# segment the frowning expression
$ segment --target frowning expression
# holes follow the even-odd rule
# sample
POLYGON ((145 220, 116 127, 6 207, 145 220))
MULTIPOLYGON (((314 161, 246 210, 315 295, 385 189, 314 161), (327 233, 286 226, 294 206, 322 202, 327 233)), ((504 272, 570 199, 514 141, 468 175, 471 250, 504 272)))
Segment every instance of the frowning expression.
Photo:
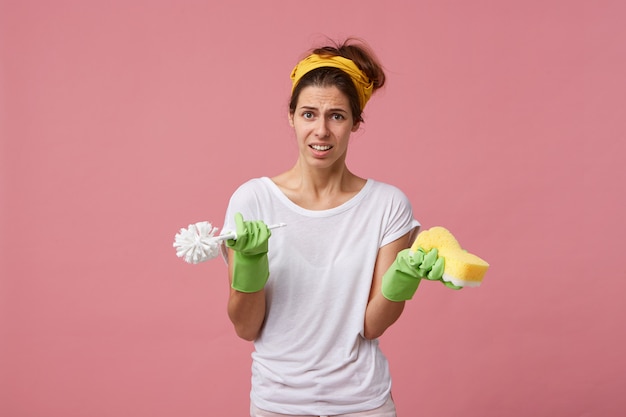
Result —
POLYGON ((348 98, 334 86, 326 87, 310 86, 303 89, 300 93, 295 112, 289 115, 290 125, 294 128, 299 148, 301 161, 320 167, 331 166, 345 162, 346 153, 351 133, 358 129, 360 123, 355 123, 351 112, 348 98))

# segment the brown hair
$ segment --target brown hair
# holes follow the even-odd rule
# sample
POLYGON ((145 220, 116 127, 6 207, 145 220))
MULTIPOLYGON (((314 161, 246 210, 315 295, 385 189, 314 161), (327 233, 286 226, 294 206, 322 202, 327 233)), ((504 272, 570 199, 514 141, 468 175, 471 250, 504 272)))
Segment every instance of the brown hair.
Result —
MULTIPOLYGON (((289 104, 289 113, 294 114, 300 93, 306 87, 311 86, 326 87, 333 86, 337 88, 348 98, 355 123, 363 121, 359 97, 355 86, 350 76, 340 69, 331 67, 321 67, 306 73, 299 81, 293 90, 289 104)), ((362 41, 355 38, 348 38, 342 43, 334 42, 330 45, 313 49, 310 53, 326 56, 340 56, 352 60, 356 65, 373 83, 373 92, 383 86, 386 78, 381 64, 367 45, 362 41)))

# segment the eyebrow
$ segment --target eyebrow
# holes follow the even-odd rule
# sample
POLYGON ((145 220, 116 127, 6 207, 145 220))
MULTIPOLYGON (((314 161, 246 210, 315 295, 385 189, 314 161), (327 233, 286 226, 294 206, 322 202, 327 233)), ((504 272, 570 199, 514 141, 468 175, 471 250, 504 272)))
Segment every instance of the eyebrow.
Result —
MULTIPOLYGON (((332 108, 327 110, 329 111, 327 112, 335 112, 348 113, 348 110, 341 108, 332 108)), ((314 110, 319 111, 318 107, 310 106, 302 105, 304 106, 300 106, 300 109, 303 110, 314 110)))

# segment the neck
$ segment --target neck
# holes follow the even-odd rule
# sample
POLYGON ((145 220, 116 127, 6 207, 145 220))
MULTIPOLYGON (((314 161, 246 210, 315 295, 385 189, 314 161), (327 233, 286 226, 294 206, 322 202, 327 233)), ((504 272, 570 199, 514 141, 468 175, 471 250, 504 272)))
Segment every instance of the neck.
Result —
POLYGON ((350 172, 345 164, 339 167, 334 167, 326 169, 313 169, 303 164, 298 163, 288 171, 272 179, 289 198, 297 204, 308 209, 328 209, 341 205, 359 192, 364 185, 366 181, 350 172))
POLYGON ((343 191, 347 191, 352 188, 352 184, 356 176, 349 170, 345 164, 339 164, 323 169, 315 169, 298 161, 295 166, 291 169, 293 179, 298 181, 303 189, 309 192, 324 194, 340 193, 343 191))

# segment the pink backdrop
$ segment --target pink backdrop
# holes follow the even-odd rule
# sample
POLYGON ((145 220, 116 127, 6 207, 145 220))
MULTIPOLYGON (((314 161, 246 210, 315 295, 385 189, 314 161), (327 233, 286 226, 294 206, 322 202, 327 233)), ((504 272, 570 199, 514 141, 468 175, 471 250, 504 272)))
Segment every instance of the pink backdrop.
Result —
POLYGON ((482 287, 455 292, 436 285, 423 285, 399 322, 381 339, 394 374, 394 392, 400 416, 619 416, 626 410, 625 269, 623 262, 625 194, 626 9, 623 1, 345 1, 289 2, 0 0, 0 415, 10 417, 194 417, 247 415, 251 345, 236 338, 226 315, 227 269, 221 260, 191 266, 176 258, 172 244, 177 229, 205 219, 220 225, 230 192, 247 178, 275 174, 291 166, 297 153, 286 117, 290 70, 302 53, 324 36, 362 36, 372 45, 388 70, 388 87, 366 108, 366 124, 354 137, 349 163, 357 174, 397 184, 407 193, 423 226, 444 225, 453 231, 464 245, 493 264, 482 287))

